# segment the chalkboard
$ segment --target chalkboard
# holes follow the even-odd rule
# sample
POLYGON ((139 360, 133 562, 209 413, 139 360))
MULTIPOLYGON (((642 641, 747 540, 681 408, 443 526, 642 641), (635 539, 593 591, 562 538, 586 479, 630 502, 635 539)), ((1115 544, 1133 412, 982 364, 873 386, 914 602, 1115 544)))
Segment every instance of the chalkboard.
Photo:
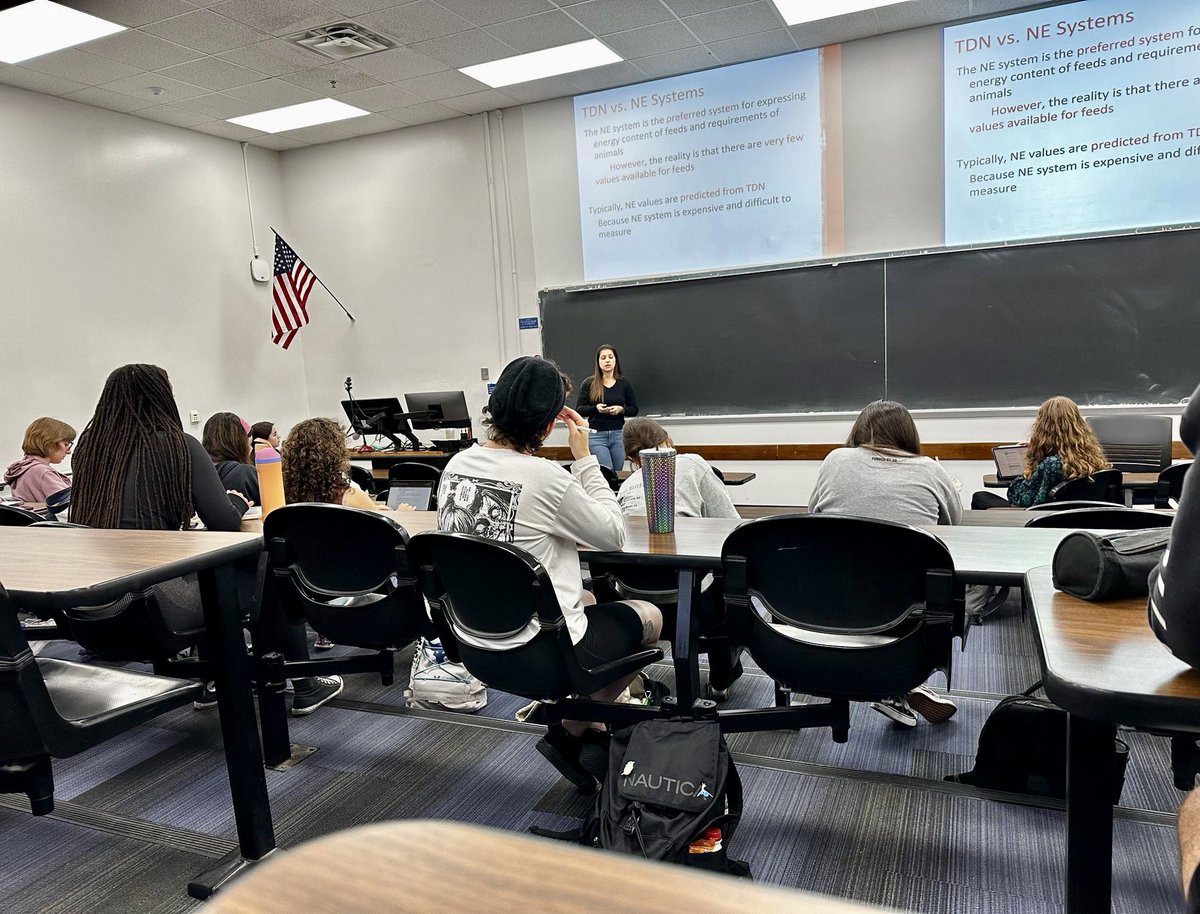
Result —
POLYGON ((623 371, 645 413, 708 415, 853 410, 883 394, 883 263, 876 261, 657 284, 578 291, 550 290, 541 293, 543 351, 573 377, 577 390, 594 369, 596 348, 605 342, 616 347, 623 371))
POLYGON ((596 346, 608 342, 617 347, 625 373, 647 413, 707 415, 852 411, 883 395, 915 408, 1035 406, 1051 395, 1064 394, 1084 404, 1180 402, 1200 381, 1200 231, 1177 231, 1003 248, 939 253, 655 284, 582 290, 547 289, 541 293, 543 349, 580 383, 593 369, 596 346))

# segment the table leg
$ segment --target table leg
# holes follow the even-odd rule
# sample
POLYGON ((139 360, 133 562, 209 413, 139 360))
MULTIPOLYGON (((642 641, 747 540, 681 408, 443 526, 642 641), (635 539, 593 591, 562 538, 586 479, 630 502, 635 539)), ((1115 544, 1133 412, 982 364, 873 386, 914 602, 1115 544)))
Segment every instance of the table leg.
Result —
POLYGON ((199 579, 209 649, 213 661, 222 736, 240 850, 188 884, 191 897, 206 898, 249 863, 260 859, 275 848, 273 825, 253 705, 249 667, 243 633, 235 567, 225 567, 199 572, 199 579))
POLYGON ((676 685, 676 699, 679 707, 684 714, 690 714, 693 701, 699 696, 699 673, 697 651, 698 636, 692 623, 692 617, 697 605, 702 577, 694 569, 682 568, 679 572, 676 630, 672 647, 676 685))
POLYGON ((1066 914, 1108 914, 1111 909, 1112 854, 1113 821, 1112 808, 1112 782, 1115 725, 1091 721, 1071 713, 1068 718, 1067 773, 1067 846, 1065 908, 1066 914))

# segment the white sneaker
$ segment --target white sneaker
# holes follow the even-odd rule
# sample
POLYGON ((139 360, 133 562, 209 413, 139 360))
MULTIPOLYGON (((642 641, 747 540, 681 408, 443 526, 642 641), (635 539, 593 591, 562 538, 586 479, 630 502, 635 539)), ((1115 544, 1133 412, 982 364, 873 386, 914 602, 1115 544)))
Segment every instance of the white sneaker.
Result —
POLYGON ((871 708, 887 717, 897 724, 906 727, 915 727, 917 722, 916 715, 909 706, 906 700, 902 699, 885 699, 871 704, 871 708))
POLYGON ((925 686, 920 686, 908 693, 906 697, 907 703, 912 709, 931 723, 942 723, 953 717, 957 710, 957 706, 952 699, 925 686))

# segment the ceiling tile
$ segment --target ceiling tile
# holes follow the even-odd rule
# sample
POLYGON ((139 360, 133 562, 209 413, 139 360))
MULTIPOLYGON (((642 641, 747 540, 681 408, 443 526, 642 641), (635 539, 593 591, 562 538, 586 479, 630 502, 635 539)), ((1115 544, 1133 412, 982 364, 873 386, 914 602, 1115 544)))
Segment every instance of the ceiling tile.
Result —
POLYGON ((503 87, 504 93, 521 103, 530 103, 564 96, 569 97, 578 93, 579 89, 571 80, 572 74, 565 74, 503 87))
POLYGON ((176 0, 57 0, 63 5, 129 27, 135 27, 186 13, 193 10, 193 4, 176 0))
POLYGON ((175 104, 185 99, 195 98, 207 94, 205 90, 184 82, 172 79, 157 73, 143 72, 131 77, 106 83, 103 87, 111 91, 147 100, 152 104, 175 104), (164 90, 156 95, 151 91, 156 88, 164 90))
POLYGON ((473 93, 490 87, 455 70, 444 70, 439 72, 398 82, 400 87, 428 101, 473 93))
POLYGON ((323 4, 335 12, 345 16, 359 16, 363 14, 390 7, 401 5, 412 0, 323 0, 323 4))
POLYGON ((498 90, 493 89, 451 98, 444 99, 443 104, 465 114, 475 114, 496 109, 511 107, 520 103, 513 98, 498 90))
POLYGON ((21 66, 86 85, 96 85, 129 76, 135 75, 142 71, 137 67, 89 54, 76 48, 68 48, 53 53, 40 56, 24 62, 21 66))
POLYGON ((672 15, 661 3, 644 0, 588 0, 569 7, 569 13, 585 27, 602 36, 610 33, 653 24, 670 19, 672 15))
POLYGON ((143 118, 182 127, 192 127, 211 119, 206 116, 167 105, 153 107, 137 110, 137 116, 143 118))
POLYGON ((348 119, 337 122, 339 128, 350 134, 357 136, 379 133, 404 128, 405 124, 380 114, 374 113, 369 115, 348 119))
POLYGON ((512 56, 519 53, 515 48, 499 40, 480 28, 418 43, 412 46, 412 50, 425 55, 450 67, 458 68, 512 56))
POLYGON ((422 103, 423 99, 403 89, 393 85, 384 84, 370 88, 351 92, 338 96, 339 101, 373 112, 378 112, 422 103))
POLYGON ((648 78, 657 79, 710 68, 720 65, 720 61, 702 45, 668 52, 663 54, 637 59, 636 64, 648 78))
POLYGON ((266 110, 315 100, 322 97, 321 94, 281 79, 271 78, 239 87, 235 87, 225 91, 226 95, 252 103, 255 111, 266 110))
POLYGON ((300 148, 307 144, 290 138, 269 134, 267 135, 261 135, 246 141, 252 145, 279 151, 291 149, 300 148))
POLYGON ((580 91, 590 92, 612 87, 644 81, 644 74, 633 64, 625 61, 567 74, 580 91))
POLYGON ((346 62, 351 68, 375 77, 384 82, 395 82, 447 69, 446 65, 418 53, 403 48, 400 48, 354 59, 346 62))
POLYGON ((214 12, 273 35, 285 35, 336 22, 339 16, 327 7, 311 0, 229 0, 211 8, 214 12))
POLYGON ((755 0, 744 5, 688 17, 683 20, 702 42, 717 41, 779 29, 784 23, 773 4, 766 0, 755 0))
POLYGON ((84 88, 85 84, 76 81, 29 69, 18 65, 0 64, 0 83, 50 95, 61 95, 84 88))
POLYGON ((260 105, 221 93, 213 93, 208 95, 182 101, 174 106, 216 119, 225 119, 259 112, 263 109, 260 105))
POLYGON ((158 70, 160 74, 210 90, 215 91, 243 85, 261 80, 263 74, 214 57, 205 57, 194 61, 158 70))
POLYGON ((397 40, 404 45, 440 37, 471 29, 473 24, 430 0, 416 0, 410 3, 359 17, 358 22, 397 40))
POLYGON ((260 135, 261 131, 239 125, 229 123, 224 120, 211 120, 191 128, 203 133, 235 140, 247 140, 260 135))
POLYGON ((797 47, 790 31, 785 28, 743 37, 709 43, 708 47, 723 64, 732 64, 796 51, 797 47))
POLYGON ((606 35, 603 42, 627 61, 697 46, 699 42, 689 29, 679 22, 673 20, 650 26, 606 35))
POLYGON ((523 19, 500 23, 488 27, 486 31, 497 38, 524 53, 581 41, 593 37, 590 32, 561 11, 552 11, 523 19))
POLYGON ((127 113, 142 108, 150 107, 158 103, 156 99, 150 97, 140 98, 125 94, 114 92, 102 87, 88 87, 62 96, 68 99, 103 108, 127 113))
POLYGON ((281 77, 285 81, 298 85, 324 96, 335 97, 347 92, 370 88, 381 84, 379 80, 367 74, 351 69, 343 64, 334 63, 316 69, 301 71, 281 77))
POLYGON ((681 18, 706 12, 733 7, 744 4, 747 0, 662 0, 665 5, 681 18))
POLYGON ((201 53, 138 30, 130 30, 90 42, 86 46, 88 52, 125 63, 144 70, 152 70, 174 65, 199 58, 201 53))
POLYGON ((277 39, 270 39, 217 55, 221 59, 252 69, 270 76, 282 76, 308 68, 321 66, 328 62, 327 58, 307 49, 299 47, 277 39))
POLYGON ((460 112, 435 102, 429 102, 407 107, 395 111, 383 112, 385 115, 412 125, 451 119, 463 116, 460 112))
POLYGON ((339 126, 339 123, 335 123, 316 125, 300 129, 282 132, 278 135, 297 140, 310 144, 330 142, 347 139, 354 135, 339 126))
POLYGON ((473 23, 482 26, 533 15, 554 9, 554 5, 547 0, 437 0, 440 4, 473 23))
POLYGON ((217 54, 258 42, 264 37, 262 33, 246 25, 239 23, 208 10, 197 10, 190 13, 147 26, 143 30, 154 35, 209 54, 217 54))

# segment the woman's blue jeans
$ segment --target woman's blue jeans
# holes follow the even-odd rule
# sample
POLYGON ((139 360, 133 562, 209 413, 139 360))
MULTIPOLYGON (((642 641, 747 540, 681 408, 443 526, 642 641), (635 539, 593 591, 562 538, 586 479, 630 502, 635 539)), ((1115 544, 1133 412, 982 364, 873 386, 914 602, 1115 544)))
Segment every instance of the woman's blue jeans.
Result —
POLYGON ((618 472, 624 467, 625 457, 621 429, 603 431, 591 430, 589 434, 589 452, 596 455, 600 464, 618 472))

